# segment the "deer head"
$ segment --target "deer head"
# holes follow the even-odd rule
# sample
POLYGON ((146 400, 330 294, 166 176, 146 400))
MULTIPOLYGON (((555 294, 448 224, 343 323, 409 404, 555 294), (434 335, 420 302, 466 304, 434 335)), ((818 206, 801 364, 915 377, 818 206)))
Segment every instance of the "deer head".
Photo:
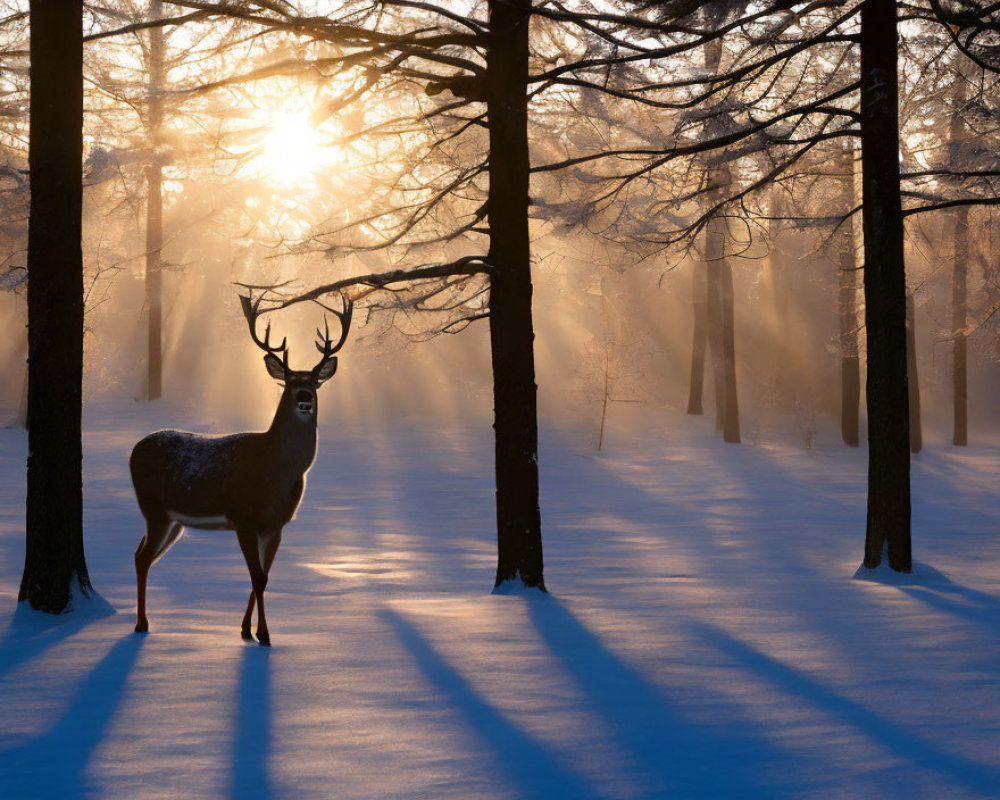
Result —
POLYGON ((324 314, 324 331, 317 330, 317 340, 314 344, 321 355, 320 361, 310 370, 294 370, 290 368, 287 338, 283 338, 280 345, 272 346, 270 342, 270 321, 266 325, 263 341, 257 334, 257 319, 261 313, 260 309, 261 297, 254 301, 251 296, 240 295, 241 304, 254 343, 265 352, 264 363, 269 375, 285 387, 280 408, 288 404, 297 419, 302 422, 315 421, 317 407, 316 392, 321 385, 335 374, 338 360, 335 354, 341 349, 349 333, 353 311, 353 301, 342 295, 343 311, 329 310, 340 320, 341 332, 339 340, 334 344, 331 338, 327 319, 324 314))

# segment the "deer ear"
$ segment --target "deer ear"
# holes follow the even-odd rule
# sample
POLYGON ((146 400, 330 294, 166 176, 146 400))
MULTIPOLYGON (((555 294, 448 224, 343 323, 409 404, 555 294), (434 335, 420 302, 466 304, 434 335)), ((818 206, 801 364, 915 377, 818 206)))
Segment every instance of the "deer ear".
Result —
POLYGON ((285 380, 285 369, 281 360, 276 357, 273 353, 267 353, 264 357, 264 362, 269 375, 276 380, 285 380))
POLYGON ((338 358, 334 356, 327 360, 319 366, 316 377, 319 383, 322 383, 331 378, 336 372, 338 364, 338 358))

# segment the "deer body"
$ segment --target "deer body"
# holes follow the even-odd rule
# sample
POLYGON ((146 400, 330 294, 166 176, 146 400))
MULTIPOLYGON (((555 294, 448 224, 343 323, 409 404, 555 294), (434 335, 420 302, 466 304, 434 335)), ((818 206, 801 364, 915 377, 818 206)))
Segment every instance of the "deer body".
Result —
POLYGON ((317 442, 316 424, 298 423, 300 429, 287 433, 281 428, 261 433, 242 433, 219 437, 210 437, 174 430, 158 431, 141 440, 133 450, 130 467, 139 505, 147 519, 164 516, 172 522, 196 529, 234 530, 254 526, 270 529, 280 528, 293 518, 303 492, 305 474, 314 460, 317 442))
POLYGON ((136 632, 149 630, 144 607, 148 569, 178 540, 185 527, 210 530, 234 530, 250 572, 252 589, 241 627, 242 638, 251 639, 251 620, 255 604, 258 610, 257 640, 262 644, 270 644, 263 604, 263 594, 284 526, 293 518, 304 491, 305 475, 314 461, 317 448, 316 393, 320 385, 335 373, 338 360, 332 355, 343 345, 350 322, 350 303, 342 317, 343 330, 340 342, 333 347, 327 334, 320 351, 325 355, 312 371, 289 370, 285 345, 275 348, 256 338, 255 325, 257 306, 251 306, 248 298, 242 298, 254 341, 268 352, 264 361, 270 375, 286 384, 270 428, 262 433, 242 433, 213 437, 173 430, 155 431, 135 445, 130 458, 130 469, 138 503, 148 526, 135 554, 138 600, 136 632), (284 351, 283 362, 273 354, 284 351))

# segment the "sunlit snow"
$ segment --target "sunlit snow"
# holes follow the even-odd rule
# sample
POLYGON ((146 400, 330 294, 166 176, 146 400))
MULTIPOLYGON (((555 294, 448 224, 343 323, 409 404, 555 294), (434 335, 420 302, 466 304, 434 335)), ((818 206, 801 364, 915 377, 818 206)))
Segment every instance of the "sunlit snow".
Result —
POLYGON ((117 613, 52 620, 13 610, 23 557, 24 432, 0 429, 0 709, 0 798, 484 798, 863 797, 922 798, 995 797, 1000 791, 1000 503, 996 491, 1000 446, 929 446, 914 461, 914 573, 904 577, 880 570, 855 576, 864 546, 865 452, 845 449, 831 437, 807 452, 798 445, 726 446, 679 414, 657 417, 651 435, 616 439, 601 453, 545 428, 540 457, 547 596, 534 591, 491 594, 495 563, 491 430, 487 424, 437 428, 437 423, 322 429, 319 453, 298 518, 288 525, 267 591, 272 649, 242 643, 238 630, 250 583, 232 532, 192 531, 152 570, 149 591, 150 634, 133 634, 135 606, 132 554, 143 529, 127 475, 130 444, 155 427, 191 424, 161 408, 98 400, 86 411, 86 549, 93 582, 117 613))

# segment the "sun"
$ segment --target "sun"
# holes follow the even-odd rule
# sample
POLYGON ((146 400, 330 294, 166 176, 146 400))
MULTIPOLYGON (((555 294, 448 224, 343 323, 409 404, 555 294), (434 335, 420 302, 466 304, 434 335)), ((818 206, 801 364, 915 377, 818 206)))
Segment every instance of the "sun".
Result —
POLYGON ((334 167, 340 159, 339 148, 327 142, 323 134, 315 128, 307 112, 279 112, 269 120, 255 160, 268 181, 284 186, 299 185, 334 167))

